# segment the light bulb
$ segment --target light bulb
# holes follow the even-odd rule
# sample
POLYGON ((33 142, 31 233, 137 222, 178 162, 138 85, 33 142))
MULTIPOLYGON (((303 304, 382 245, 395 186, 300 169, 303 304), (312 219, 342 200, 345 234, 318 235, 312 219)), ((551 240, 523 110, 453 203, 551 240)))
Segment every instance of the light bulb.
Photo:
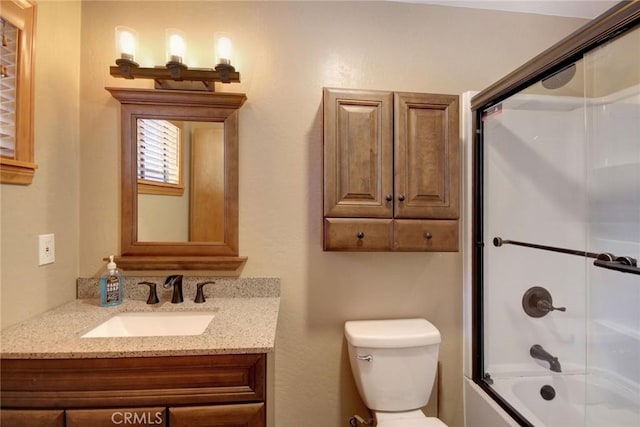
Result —
POLYGON ((137 41, 137 33, 133 29, 121 26, 117 26, 116 29, 116 48, 119 53, 119 58, 126 59, 132 61, 134 60, 137 41))
POLYGON ((217 64, 224 64, 228 65, 231 63, 232 45, 230 38, 226 35, 220 34, 222 35, 217 36, 216 44, 216 48, 217 64))
POLYGON ((182 63, 184 57, 186 52, 186 47, 185 38, 183 34, 180 30, 172 29, 166 29, 166 36, 167 46, 166 44, 167 60, 169 62, 175 62, 182 63))

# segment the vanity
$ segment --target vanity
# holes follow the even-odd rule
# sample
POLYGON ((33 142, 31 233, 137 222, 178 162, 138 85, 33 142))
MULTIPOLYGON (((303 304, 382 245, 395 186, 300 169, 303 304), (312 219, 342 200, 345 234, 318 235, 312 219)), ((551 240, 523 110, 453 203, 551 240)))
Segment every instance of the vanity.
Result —
MULTIPOLYGON (((203 278, 185 278, 185 301, 173 301, 164 291, 158 304, 144 293, 150 290, 139 284, 144 281, 154 281, 154 277, 125 278, 123 304, 106 308, 100 306, 97 279, 79 279, 77 299, 2 331, 0 361, 0 425, 15 427, 65 426, 72 427, 128 425, 145 426, 233 426, 262 427, 266 426, 267 358, 273 352, 279 303, 279 279, 235 277, 205 278, 207 289, 202 295, 203 278), (129 326, 122 324, 133 315, 129 326)), ((111 76, 152 78, 157 88, 105 87, 120 107, 121 152, 120 254, 115 256, 117 265, 127 271, 153 270, 158 271, 236 271, 248 259, 240 255, 238 234, 239 110, 246 100, 244 93, 214 92, 213 81, 236 82, 241 78, 227 59, 213 70, 190 69, 179 61, 170 61, 166 67, 140 68, 131 55, 119 58, 110 70, 111 76)))
MULTIPOLYGON (((100 307, 97 297, 87 298, 79 286, 79 299, 4 330, 2 334, 0 416, 0 424, 10 426, 40 426, 95 427, 119 425, 158 426, 230 426, 264 427, 266 423, 267 377, 267 358, 273 353, 279 303, 279 278, 220 278, 208 291, 205 303, 194 303, 195 279, 185 283, 185 302, 173 305, 166 293, 160 295, 160 304, 146 304, 145 288, 132 286, 122 305, 108 308, 100 307), (206 313, 213 316, 203 332, 193 335, 125 336, 83 337, 89 330, 122 313, 149 314, 153 316, 171 316, 177 313, 206 313)), ((89 295, 97 286, 87 285, 89 295)))

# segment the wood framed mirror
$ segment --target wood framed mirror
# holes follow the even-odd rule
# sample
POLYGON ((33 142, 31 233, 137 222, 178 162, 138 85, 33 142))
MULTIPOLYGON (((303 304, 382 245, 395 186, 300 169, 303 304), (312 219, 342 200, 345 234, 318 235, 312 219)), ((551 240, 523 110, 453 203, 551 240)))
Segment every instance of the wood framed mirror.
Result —
POLYGON ((106 89, 121 103, 121 255, 115 259, 121 268, 135 270, 159 270, 170 269, 193 270, 236 270, 247 258, 239 256, 238 239, 238 111, 246 99, 245 94, 107 87, 106 89))

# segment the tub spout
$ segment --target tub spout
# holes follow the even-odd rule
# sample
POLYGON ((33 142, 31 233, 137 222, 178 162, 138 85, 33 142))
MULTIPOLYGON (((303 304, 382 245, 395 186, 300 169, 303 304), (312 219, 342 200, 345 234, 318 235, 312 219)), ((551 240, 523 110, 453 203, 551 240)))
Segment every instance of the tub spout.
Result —
POLYGON ((531 357, 548 362, 550 366, 549 367, 550 370, 556 372, 561 372, 561 366, 558 358, 553 356, 546 351, 541 345, 535 343, 530 349, 530 353, 531 357))

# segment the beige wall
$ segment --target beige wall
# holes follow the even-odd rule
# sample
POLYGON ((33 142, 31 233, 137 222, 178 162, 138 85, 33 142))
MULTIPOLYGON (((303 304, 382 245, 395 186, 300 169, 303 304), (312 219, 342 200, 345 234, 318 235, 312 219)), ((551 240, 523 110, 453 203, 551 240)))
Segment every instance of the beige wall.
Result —
POLYGON ((79 251, 79 152, 80 148, 79 129, 80 27, 81 8, 79 2, 39 2, 36 28, 34 129, 35 160, 38 165, 32 186, 0 185, 1 230, 0 289, 2 327, 21 321, 75 298, 75 280, 78 275, 79 251), (55 233, 56 260, 54 264, 38 266, 38 234, 55 233))
POLYGON ((149 82, 110 78, 107 67, 114 62, 113 29, 118 24, 133 26, 141 35, 139 62, 147 67, 163 63, 164 29, 172 25, 188 32, 188 63, 193 66, 212 66, 213 52, 208 51, 215 31, 231 31, 236 46, 234 63, 242 75, 242 83, 217 88, 224 91, 246 92, 248 99, 240 114, 240 253, 249 257, 241 275, 282 277, 282 294, 273 382, 271 425, 279 427, 314 427, 345 426, 352 413, 366 414, 351 377, 342 330, 345 319, 421 316, 430 320, 442 331, 440 386, 440 417, 451 427, 462 427, 461 292, 461 254, 426 253, 326 253, 321 250, 322 181, 321 90, 323 86, 449 93, 482 89, 583 24, 582 20, 389 2, 327 3, 108 2, 86 1, 82 3, 80 96, 77 89, 78 3, 44 3, 38 26, 47 28, 47 37, 40 33, 37 82, 36 155, 40 167, 36 183, 28 189, 2 186, 2 318, 9 325, 72 298, 75 274, 86 276, 98 274, 104 256, 119 252, 119 104, 104 90, 105 86, 149 86, 149 82), (36 234, 56 231, 57 263, 47 269, 36 267, 36 234), (61 51, 71 50, 72 61, 60 61, 61 51), (80 220, 79 244, 76 224, 80 220), (76 121, 80 102, 80 124, 76 121))

